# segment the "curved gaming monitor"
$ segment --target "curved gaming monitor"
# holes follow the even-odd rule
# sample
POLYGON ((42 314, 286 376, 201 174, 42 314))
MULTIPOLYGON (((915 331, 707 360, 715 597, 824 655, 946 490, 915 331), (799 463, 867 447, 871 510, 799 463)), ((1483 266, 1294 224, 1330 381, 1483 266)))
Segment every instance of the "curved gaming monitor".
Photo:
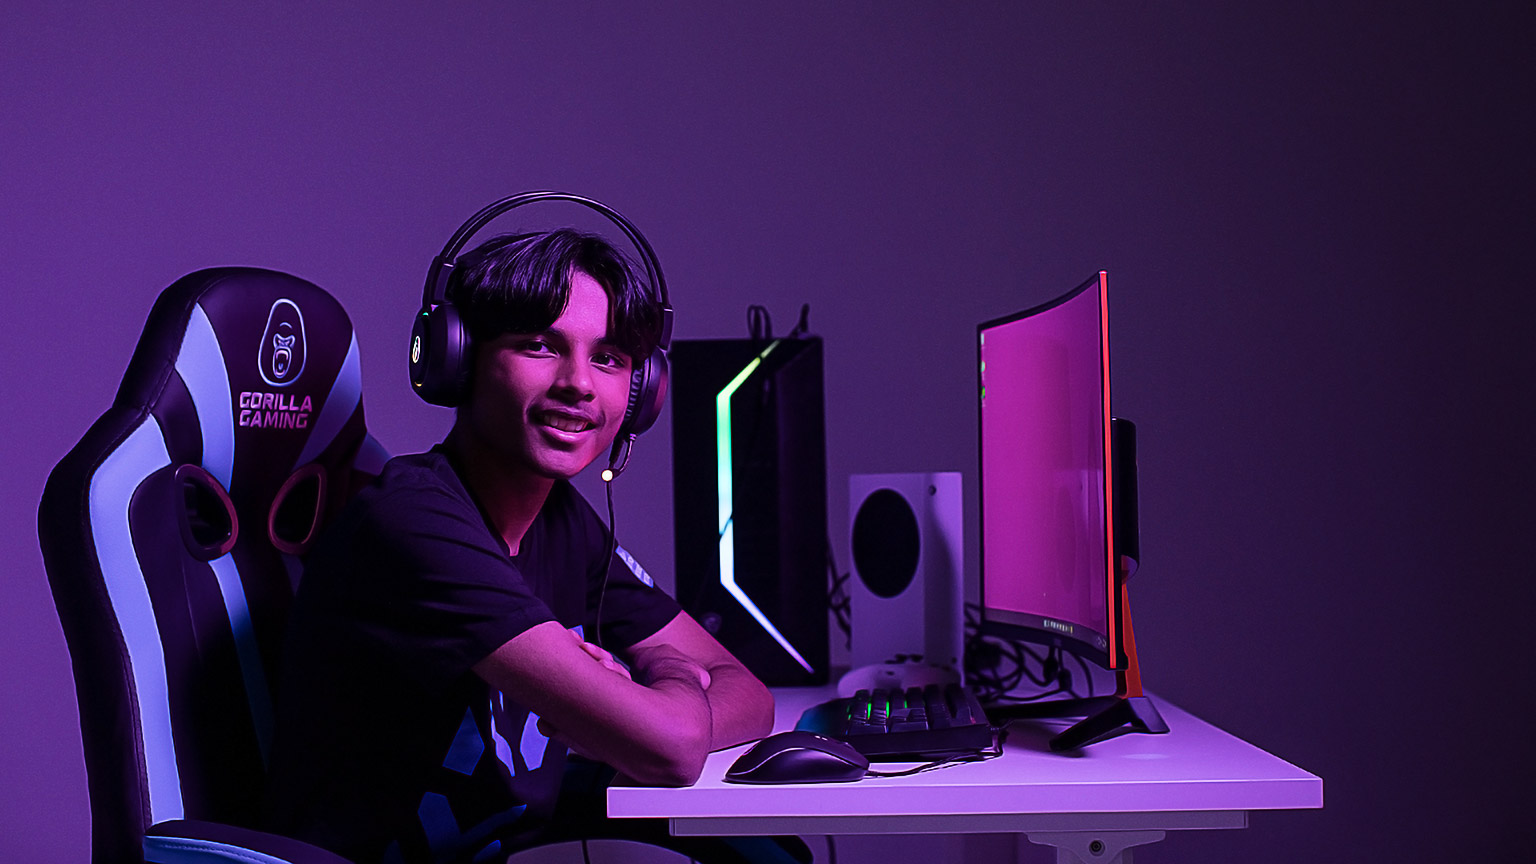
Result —
POLYGON ((1107 274, 1102 272, 1053 301, 977 326, 980 395, 981 615, 982 633, 1063 648, 1109 669, 1123 669, 1126 662, 1116 569, 1120 554, 1136 555, 1117 542, 1113 429, 1110 416, 1107 274))

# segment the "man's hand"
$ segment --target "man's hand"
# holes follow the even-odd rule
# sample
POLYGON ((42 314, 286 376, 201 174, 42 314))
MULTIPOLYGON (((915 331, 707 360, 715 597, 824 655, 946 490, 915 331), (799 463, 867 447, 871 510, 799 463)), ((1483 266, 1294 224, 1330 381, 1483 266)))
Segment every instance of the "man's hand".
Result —
POLYGON ((584 651, 604 668, 621 675, 628 679, 633 680, 630 671, 609 652, 594 643, 584 641, 574 628, 566 630, 584 651))
POLYGON ((669 670, 683 669, 695 677, 704 693, 711 723, 710 749, 721 749, 770 734, 773 721, 773 699, 767 688, 686 613, 681 613, 656 633, 629 648, 627 653, 638 677, 648 683, 667 675, 683 677, 683 673, 669 670))
POLYGON ((648 686, 659 680, 671 678, 696 681, 701 690, 708 690, 711 683, 710 673, 704 666, 669 644, 660 644, 634 650, 632 656, 636 669, 641 675, 641 682, 648 686))

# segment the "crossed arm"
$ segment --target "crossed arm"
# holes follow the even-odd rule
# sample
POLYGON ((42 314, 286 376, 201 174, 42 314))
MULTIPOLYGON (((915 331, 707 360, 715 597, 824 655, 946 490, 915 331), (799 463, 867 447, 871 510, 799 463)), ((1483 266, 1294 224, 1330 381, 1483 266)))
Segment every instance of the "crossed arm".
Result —
POLYGON ((633 671, 633 679, 601 649, 585 644, 555 621, 540 624, 514 637, 474 667, 477 674, 540 717, 543 727, 577 752, 609 764, 639 782, 661 785, 689 785, 697 780, 708 752, 765 736, 772 730, 773 702, 768 689, 686 613, 680 613, 659 631, 621 652, 633 671))

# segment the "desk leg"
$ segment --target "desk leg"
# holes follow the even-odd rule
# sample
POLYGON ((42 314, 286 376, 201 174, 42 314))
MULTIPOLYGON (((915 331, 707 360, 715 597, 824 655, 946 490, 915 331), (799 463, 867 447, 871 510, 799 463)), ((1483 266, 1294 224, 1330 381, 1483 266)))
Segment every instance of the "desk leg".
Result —
POLYGON ((1031 843, 1055 847, 1057 851, 1056 864, 1133 864, 1132 847, 1162 841, 1166 835, 1166 831, 1104 831, 1100 832, 1030 832, 1025 835, 1031 843))

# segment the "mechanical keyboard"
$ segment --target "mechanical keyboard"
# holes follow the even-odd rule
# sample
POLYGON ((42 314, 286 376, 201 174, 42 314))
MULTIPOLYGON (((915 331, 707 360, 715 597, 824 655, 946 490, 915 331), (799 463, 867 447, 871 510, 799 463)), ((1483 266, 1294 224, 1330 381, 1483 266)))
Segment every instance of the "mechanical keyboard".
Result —
POLYGON ((927 761, 988 749, 993 745, 993 735, 986 715, 974 694, 959 684, 931 684, 922 688, 860 690, 851 697, 834 699, 806 710, 795 728, 845 741, 873 761, 927 761))

